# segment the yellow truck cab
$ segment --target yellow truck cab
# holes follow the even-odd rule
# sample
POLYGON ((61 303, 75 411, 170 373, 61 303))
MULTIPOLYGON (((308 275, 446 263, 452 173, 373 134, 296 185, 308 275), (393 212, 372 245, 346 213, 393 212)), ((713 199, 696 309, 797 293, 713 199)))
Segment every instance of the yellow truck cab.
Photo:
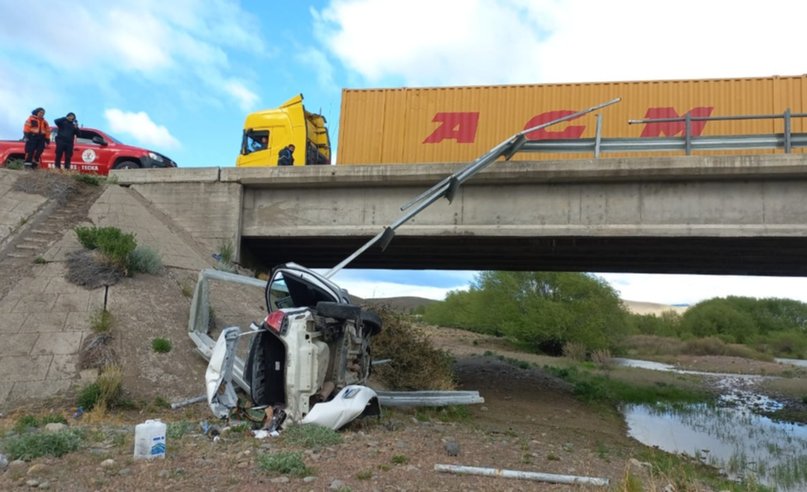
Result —
POLYGON ((324 116, 306 111, 303 105, 303 95, 299 94, 284 103, 276 109, 263 110, 248 114, 245 121, 240 152, 236 162, 236 167, 261 167, 278 165, 278 153, 291 143, 296 147, 293 154, 295 166, 323 164, 330 164, 330 141, 324 116))

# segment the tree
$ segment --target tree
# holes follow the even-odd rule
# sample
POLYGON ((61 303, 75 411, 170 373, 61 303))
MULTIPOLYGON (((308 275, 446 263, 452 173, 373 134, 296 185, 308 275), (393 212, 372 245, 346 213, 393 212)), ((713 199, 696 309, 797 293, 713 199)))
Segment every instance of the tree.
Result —
POLYGON ((626 314, 616 293, 604 280, 588 274, 547 272, 483 272, 476 278, 468 292, 452 292, 441 307, 430 306, 424 318, 430 321, 491 333, 503 334, 536 350, 551 353, 558 353, 566 342, 579 342, 589 349, 611 348, 626 331, 626 314))

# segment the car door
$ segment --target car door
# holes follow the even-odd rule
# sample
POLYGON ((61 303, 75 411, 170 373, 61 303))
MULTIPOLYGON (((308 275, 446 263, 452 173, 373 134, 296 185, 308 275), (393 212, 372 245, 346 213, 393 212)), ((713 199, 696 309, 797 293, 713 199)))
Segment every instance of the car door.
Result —
POLYGON ((104 138, 103 136, 96 132, 91 130, 79 129, 74 147, 73 160, 76 168, 85 173, 93 173, 106 174, 111 164, 114 160, 115 151, 104 138))

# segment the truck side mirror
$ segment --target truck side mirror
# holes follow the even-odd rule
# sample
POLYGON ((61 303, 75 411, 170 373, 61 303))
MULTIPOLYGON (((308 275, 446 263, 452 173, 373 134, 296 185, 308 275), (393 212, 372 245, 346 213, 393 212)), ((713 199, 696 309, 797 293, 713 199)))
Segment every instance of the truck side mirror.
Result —
POLYGON ((106 141, 100 136, 97 135, 92 137, 92 142, 101 146, 106 146, 108 145, 106 141))

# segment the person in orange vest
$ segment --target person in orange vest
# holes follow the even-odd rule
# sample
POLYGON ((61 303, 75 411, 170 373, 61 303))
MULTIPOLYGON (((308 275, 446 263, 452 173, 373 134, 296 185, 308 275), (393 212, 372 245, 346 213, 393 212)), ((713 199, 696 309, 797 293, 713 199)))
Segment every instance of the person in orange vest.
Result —
POLYGON ((25 147, 25 154, 24 165, 28 168, 36 169, 39 166, 41 155, 45 148, 50 142, 50 126, 44 118, 45 110, 40 107, 33 110, 31 116, 29 116, 24 125, 23 131, 26 142, 25 147))

